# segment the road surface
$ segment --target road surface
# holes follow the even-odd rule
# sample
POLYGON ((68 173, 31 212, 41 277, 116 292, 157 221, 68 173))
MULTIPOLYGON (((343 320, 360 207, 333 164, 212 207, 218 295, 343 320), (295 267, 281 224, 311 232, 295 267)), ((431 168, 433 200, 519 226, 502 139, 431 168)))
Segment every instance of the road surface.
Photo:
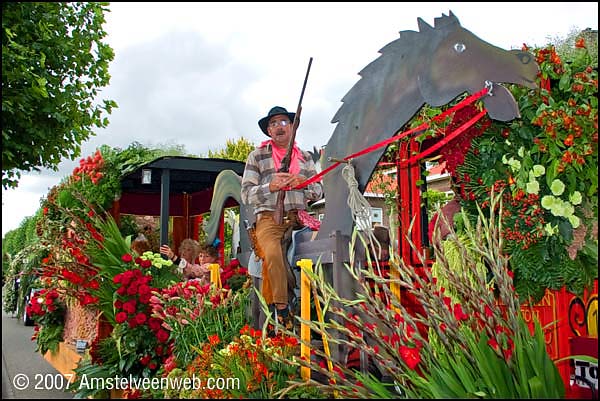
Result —
POLYGON ((2 310, 2 399, 58 399, 73 398, 73 394, 63 390, 66 386, 66 381, 58 371, 44 359, 41 354, 35 352, 36 343, 30 339, 34 332, 33 327, 24 326, 21 320, 6 313, 2 310))

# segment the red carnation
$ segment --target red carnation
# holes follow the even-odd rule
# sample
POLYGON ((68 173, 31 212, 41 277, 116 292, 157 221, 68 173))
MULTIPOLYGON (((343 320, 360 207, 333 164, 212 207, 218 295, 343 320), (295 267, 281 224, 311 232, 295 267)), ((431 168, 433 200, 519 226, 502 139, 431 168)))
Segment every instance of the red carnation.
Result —
POLYGON ((127 314, 124 312, 119 312, 115 317, 116 322, 118 323, 122 323, 126 321, 127 319, 127 314))
POLYGON ((141 312, 135 316, 135 318, 136 322, 141 325, 142 324, 146 322, 147 318, 145 314, 141 312))
POLYGON ((140 359, 140 363, 144 366, 148 365, 148 364, 151 360, 151 356, 147 354, 141 358, 140 359))
POLYGON ((166 331, 162 329, 159 329, 156 334, 156 336, 159 342, 165 342, 167 341, 169 337, 169 333, 166 331))

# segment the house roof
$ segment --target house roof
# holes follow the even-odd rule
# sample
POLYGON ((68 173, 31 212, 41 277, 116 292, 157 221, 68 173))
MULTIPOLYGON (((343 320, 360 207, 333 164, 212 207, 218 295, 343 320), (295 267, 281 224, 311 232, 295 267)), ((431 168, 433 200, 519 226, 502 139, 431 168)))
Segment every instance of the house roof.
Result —
MULTIPOLYGON (((374 174, 368 184, 365 190, 365 196, 382 196, 386 191, 393 192, 397 191, 396 169, 388 169, 390 170, 383 171, 379 174, 374 174)), ((428 182, 434 181, 446 178, 449 174, 443 170, 445 170, 445 161, 435 164, 428 169, 429 175, 426 177, 428 182)))

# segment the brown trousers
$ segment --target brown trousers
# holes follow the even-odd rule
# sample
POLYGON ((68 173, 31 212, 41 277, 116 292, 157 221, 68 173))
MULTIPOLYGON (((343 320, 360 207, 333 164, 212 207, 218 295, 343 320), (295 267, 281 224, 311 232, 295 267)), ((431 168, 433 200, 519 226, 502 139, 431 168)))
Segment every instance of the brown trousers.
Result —
POLYGON ((267 304, 288 304, 288 287, 287 268, 284 260, 287 256, 282 248, 282 239, 286 231, 292 223, 288 222, 278 225, 273 221, 273 212, 263 212, 257 220, 256 225, 256 236, 264 255, 264 259, 262 263, 262 285, 261 292, 267 304))

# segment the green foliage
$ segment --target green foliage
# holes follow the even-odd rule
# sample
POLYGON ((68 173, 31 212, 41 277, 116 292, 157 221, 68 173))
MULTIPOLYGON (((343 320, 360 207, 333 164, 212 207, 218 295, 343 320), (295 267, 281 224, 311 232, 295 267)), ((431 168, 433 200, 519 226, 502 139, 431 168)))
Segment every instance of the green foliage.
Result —
POLYGON ((522 316, 518 316, 519 332, 513 337, 515 354, 511 361, 498 356, 489 344, 490 338, 484 334, 477 340, 473 332, 464 331, 465 348, 472 357, 472 361, 466 352, 442 353, 438 355, 437 366, 425 378, 434 398, 454 398, 458 399, 477 398, 519 399, 564 398, 565 390, 562 379, 545 348, 544 334, 538 322, 535 323, 534 336, 529 335, 529 330, 522 316))
POLYGON ((10 266, 10 262, 12 259, 10 255, 6 253, 6 260, 8 267, 5 274, 3 274, 3 285, 2 289, 3 299, 3 310, 7 313, 13 313, 13 314, 17 311, 18 303, 18 299, 19 293, 17 281, 18 277, 14 270, 10 266))
POLYGON ((106 36, 103 26, 108 3, 94 2, 85 3, 81 2, 7 2, 2 5, 2 183, 4 188, 16 187, 22 171, 37 171, 42 167, 55 170, 63 157, 74 158, 80 154, 80 145, 94 134, 93 129, 107 127, 108 120, 103 114, 110 114, 116 103, 110 100, 98 101, 99 89, 108 85, 110 78, 108 67, 114 56, 113 50, 103 41, 106 36))
POLYGON ((19 252, 28 245, 36 243, 38 241, 36 233, 36 228, 40 217, 36 214, 35 216, 29 216, 24 218, 17 229, 12 230, 6 233, 2 241, 3 265, 3 271, 6 272, 8 268, 9 260, 9 255, 14 257, 19 252))
POLYGON ((435 212, 453 198, 453 195, 450 195, 445 192, 434 190, 428 190, 422 194, 422 198, 427 200, 427 210, 429 219, 431 219, 435 212))
POLYGON ((110 392, 106 389, 99 386, 91 385, 87 385, 91 379, 96 380, 106 380, 110 378, 114 378, 118 373, 113 365, 98 365, 93 363, 89 355, 85 355, 80 361, 77 366, 73 371, 76 376, 75 381, 70 385, 70 389, 76 389, 77 391, 74 398, 84 399, 88 398, 109 399, 110 397, 110 392))
MULTIPOLYGON (((26 242, 25 239, 25 230, 23 227, 23 221, 19 228, 10 231, 6 233, 2 241, 2 265, 3 277, 7 274, 10 268, 10 264, 12 260, 12 257, 18 253, 26 242)), ((28 220, 31 217, 27 217, 28 220)))
POLYGON ((136 238, 139 232, 139 228, 135 220, 134 216, 130 215, 121 215, 120 220, 120 232, 123 237, 130 237, 134 239, 136 238))
POLYGON ((37 334, 36 342, 37 340, 36 352, 41 352, 39 353, 44 354, 50 350, 53 354, 58 350, 59 343, 63 341, 64 324, 60 324, 52 325, 45 325, 40 328, 37 334))
POLYGON ((24 247, 15 254, 10 257, 10 263, 3 289, 5 295, 4 306, 4 311, 9 312, 16 313, 19 318, 23 316, 25 305, 25 297, 29 294, 31 289, 41 287, 39 280, 40 266, 43 260, 48 254, 48 248, 40 243, 36 243, 24 247), (20 280, 17 291, 15 291, 14 282, 16 279, 20 280))
POLYGON ((240 161, 245 162, 250 152, 254 151, 255 145, 243 137, 241 137, 236 141, 228 139, 226 141, 226 148, 213 152, 209 150, 208 155, 209 158, 220 158, 240 161))

